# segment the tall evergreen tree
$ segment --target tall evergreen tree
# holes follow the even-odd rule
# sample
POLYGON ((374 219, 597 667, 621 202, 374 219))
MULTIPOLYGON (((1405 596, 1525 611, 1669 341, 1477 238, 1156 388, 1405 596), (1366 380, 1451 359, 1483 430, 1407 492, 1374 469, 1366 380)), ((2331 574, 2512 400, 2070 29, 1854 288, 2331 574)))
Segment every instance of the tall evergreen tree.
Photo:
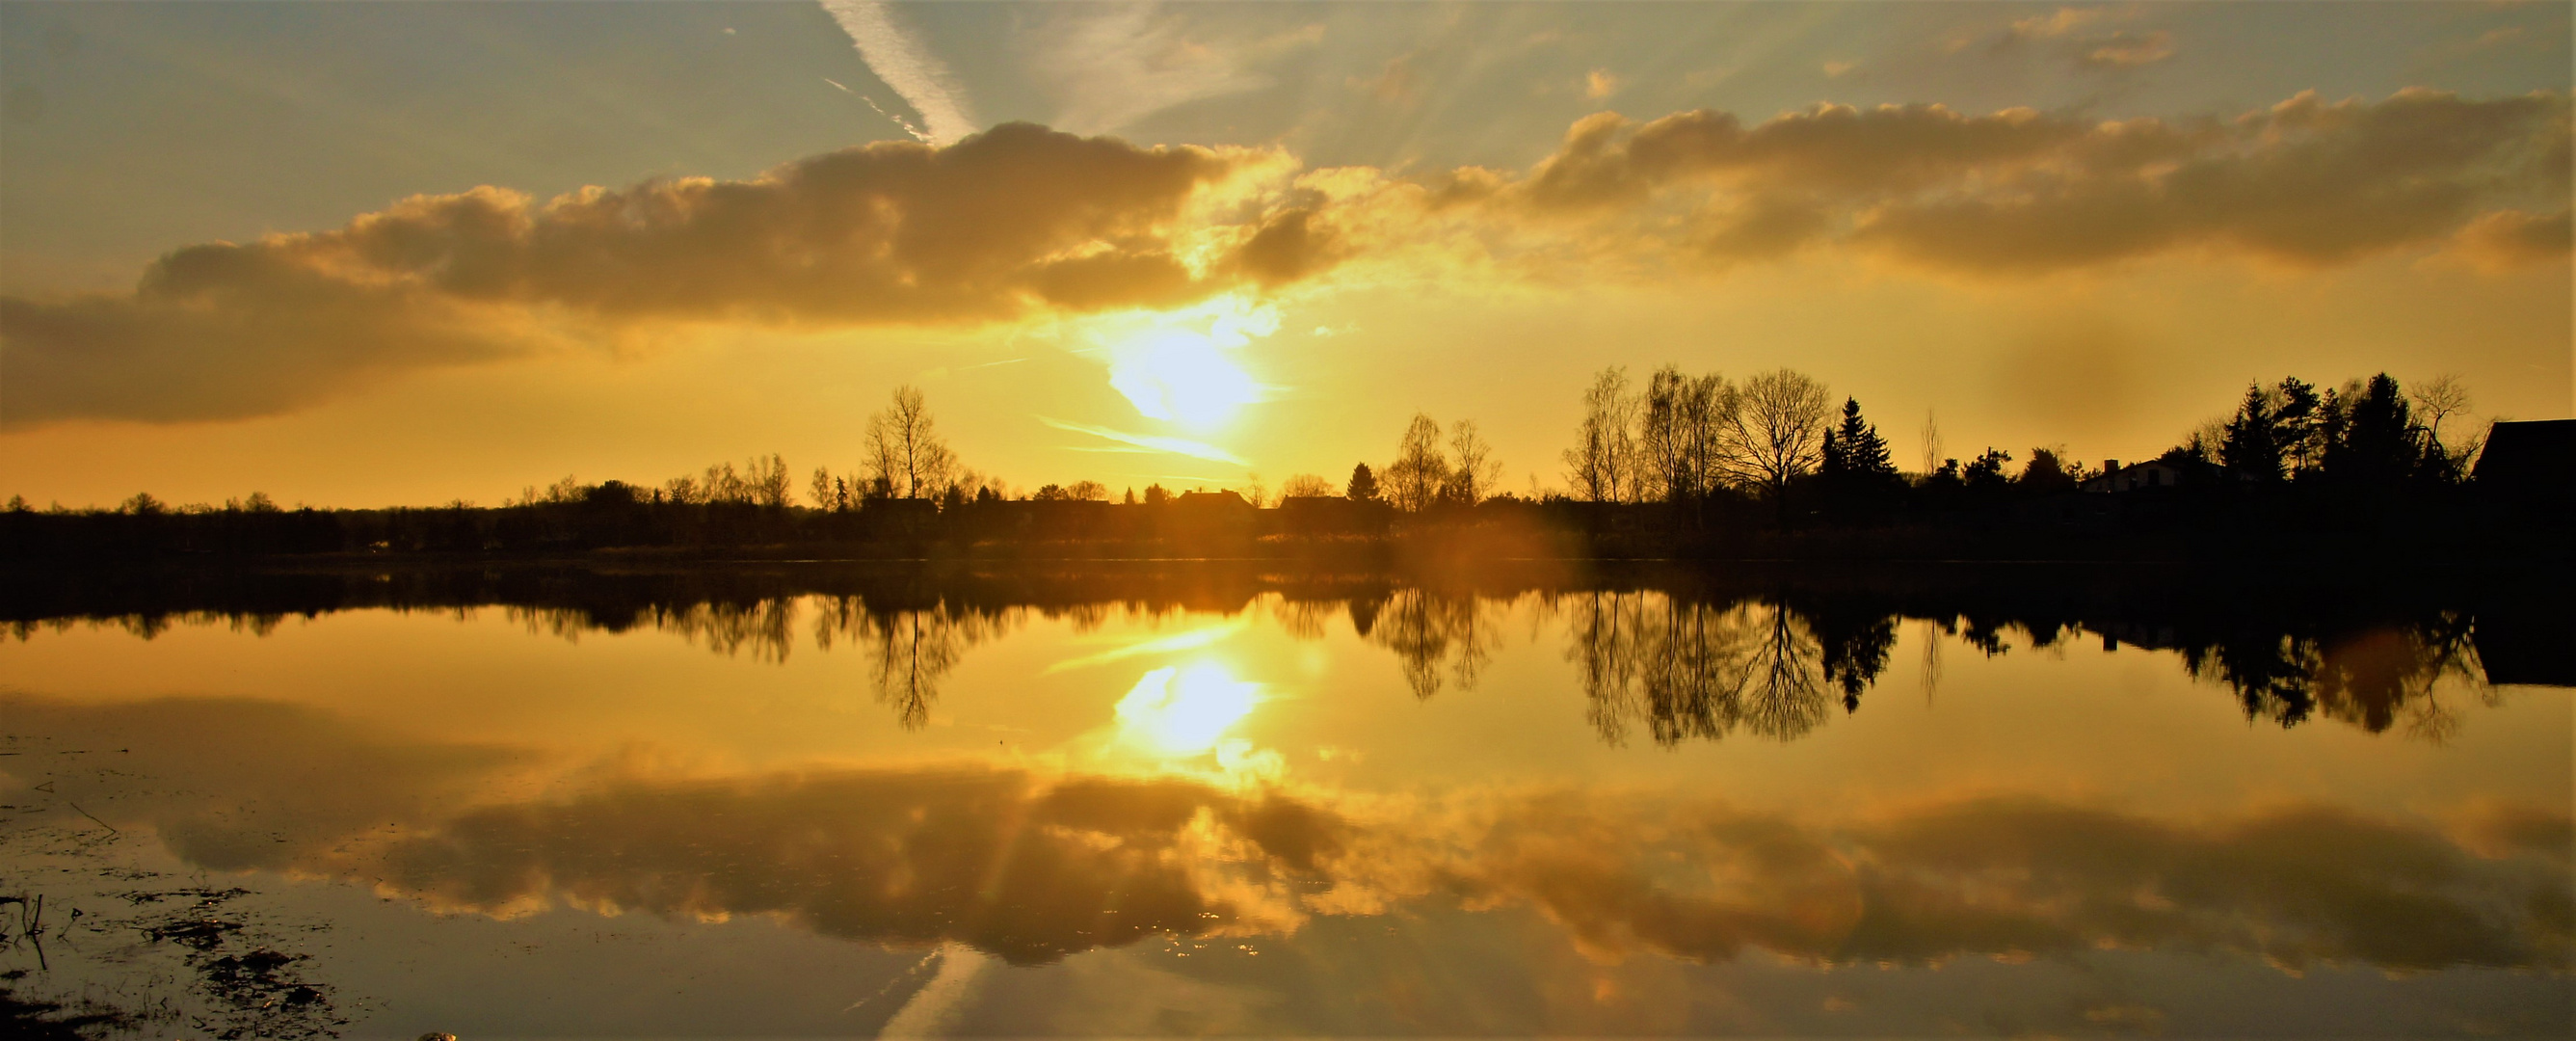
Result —
POLYGON ((2332 442, 2325 451, 2324 472, 2335 480, 2374 484, 2394 483, 2416 474, 2424 462, 2424 440, 2413 421, 2410 407, 2397 381, 2384 373, 2373 376, 2366 385, 2342 396, 2332 442))
POLYGON ((1364 462, 1356 464, 1346 487, 1346 494, 1349 499, 1360 502, 1369 502, 1379 500, 1380 492, 1378 482, 1372 470, 1364 462))
POLYGON ((1827 450, 1846 474, 1866 478, 1894 478, 1896 474, 1890 449, 1875 427, 1864 420, 1856 398, 1847 398, 1838 428, 1827 433, 1827 450))
POLYGON ((2277 482, 2283 475, 2283 455, 2278 418, 2271 395, 2257 383, 2248 387, 2245 398, 2236 414, 2225 423, 2223 440, 2219 448, 2219 461, 2230 471, 2242 477, 2265 482, 2277 482))

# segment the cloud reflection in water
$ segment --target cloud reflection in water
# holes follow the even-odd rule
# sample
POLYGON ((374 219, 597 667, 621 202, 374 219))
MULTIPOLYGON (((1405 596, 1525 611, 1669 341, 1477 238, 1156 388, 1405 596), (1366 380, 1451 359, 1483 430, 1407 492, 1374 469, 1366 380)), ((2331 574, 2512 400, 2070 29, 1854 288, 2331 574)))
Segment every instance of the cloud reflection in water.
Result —
POLYGON ((2564 812, 2496 805, 2437 819, 2386 817, 2316 802, 2257 807, 2213 819, 2166 818, 2029 794, 1950 799, 1841 817, 1755 810, 1671 792, 1479 789, 1426 798, 1180 777, 1069 773, 974 763, 879 769, 821 769, 709 778, 607 777, 543 798, 509 781, 529 757, 500 750, 383 739, 307 710, 259 704, 79 706, 20 698, 1 703, 16 729, 78 747, 132 747, 140 773, 13 774, 13 803, 71 800, 125 830, 157 833, 179 856, 211 869, 262 869, 367 882, 437 908, 512 915, 554 905, 688 917, 773 916, 823 934, 906 946, 959 942, 1022 965, 1161 936, 1295 935, 1318 916, 1366 916, 1437 907, 1539 913, 1594 960, 1645 953, 1717 962, 1754 950, 1814 964, 1932 964, 1960 956, 2067 956, 2104 948, 2224 952, 2284 965, 2355 964, 2402 972, 2475 965, 2566 972, 2576 932, 2564 812))

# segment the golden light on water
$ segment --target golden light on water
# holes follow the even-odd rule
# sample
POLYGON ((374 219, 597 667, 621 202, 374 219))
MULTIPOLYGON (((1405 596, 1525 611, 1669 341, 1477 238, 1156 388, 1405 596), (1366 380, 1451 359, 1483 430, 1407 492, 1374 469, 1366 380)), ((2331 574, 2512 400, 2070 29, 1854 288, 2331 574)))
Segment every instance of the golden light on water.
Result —
POLYGON ((1171 756, 1192 756, 1208 752, 1262 700, 1260 683, 1238 680, 1220 664, 1202 661, 1179 667, 1165 667, 1146 673, 1117 704, 1118 734, 1122 741, 1171 756))

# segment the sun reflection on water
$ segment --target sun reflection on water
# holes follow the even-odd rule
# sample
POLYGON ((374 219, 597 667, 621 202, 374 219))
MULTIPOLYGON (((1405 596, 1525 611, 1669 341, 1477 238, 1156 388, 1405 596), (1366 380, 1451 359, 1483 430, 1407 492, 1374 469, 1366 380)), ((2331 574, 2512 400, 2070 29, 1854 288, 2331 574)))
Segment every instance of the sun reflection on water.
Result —
POLYGON ((1220 740, 1262 700, 1261 684, 1236 679, 1223 665, 1201 661, 1184 666, 1159 668, 1144 675, 1119 702, 1116 709, 1120 739, 1166 755, 1195 756, 1216 748, 1220 740))

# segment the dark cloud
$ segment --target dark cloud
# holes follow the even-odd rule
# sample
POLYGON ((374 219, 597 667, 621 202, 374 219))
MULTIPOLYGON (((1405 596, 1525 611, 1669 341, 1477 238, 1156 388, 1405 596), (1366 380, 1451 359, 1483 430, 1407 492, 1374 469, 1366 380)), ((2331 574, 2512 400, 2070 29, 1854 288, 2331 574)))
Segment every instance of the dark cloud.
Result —
POLYGON ((2567 98, 2546 93, 2487 100, 2413 88, 2380 101, 2326 101, 2311 93, 2232 119, 2100 121, 2021 109, 1971 116, 1937 105, 1821 106, 1747 126, 1730 113, 1682 112, 1641 124, 1607 112, 1575 122, 1561 147, 1521 180, 1488 193, 1489 204, 1551 218, 1611 221, 1620 236, 1634 238, 1641 217, 1696 203, 1704 210, 1687 231, 1720 260, 1777 255, 1810 243, 1837 243, 1935 268, 1985 273, 2036 273, 2186 250, 2213 251, 2310 266, 2344 263, 2376 253, 2429 246, 2474 228, 2472 245, 2496 256, 2564 255, 2563 219, 2530 216, 2518 208, 2563 199, 2570 188, 2567 98))
POLYGON ((1235 254, 1239 269, 1260 285, 1275 286, 1300 281, 1326 270, 1340 258, 1332 232, 1314 223, 1315 212, 1304 207, 1281 211, 1265 223, 1235 254))
POLYGON ((1048 308, 1080 310, 1187 303, 1232 283, 1196 278, 1174 255, 1185 209, 1199 193, 1242 170, 1250 156, 1189 147, 1144 147, 1010 123, 944 148, 888 141, 799 160, 745 182, 689 178, 575 192, 542 203, 498 188, 411 198, 333 231, 183 248, 153 264, 133 293, 58 300, 0 299, 8 372, 0 413, 13 426, 81 416, 166 421, 258 415, 297 407, 385 373, 513 355, 533 348, 541 319, 610 324, 650 319, 744 322, 790 327, 994 321, 1048 308))

